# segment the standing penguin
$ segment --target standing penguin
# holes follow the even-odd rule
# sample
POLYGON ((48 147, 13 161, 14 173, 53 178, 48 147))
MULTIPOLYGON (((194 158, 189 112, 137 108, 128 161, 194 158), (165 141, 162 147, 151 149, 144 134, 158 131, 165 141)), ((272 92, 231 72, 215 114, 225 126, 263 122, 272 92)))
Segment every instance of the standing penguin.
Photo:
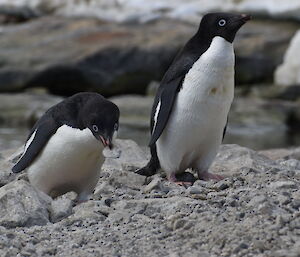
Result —
POLYGON ((154 175, 160 167, 166 172, 168 180, 180 184, 192 184, 196 178, 191 174, 184 171, 189 167, 197 171, 199 179, 207 180, 211 179, 220 180, 221 176, 209 173, 208 170, 216 155, 225 133, 228 113, 234 96, 234 65, 235 59, 233 45, 233 41, 238 30, 249 20, 250 16, 244 14, 240 15, 227 13, 208 13, 202 19, 198 31, 187 43, 177 56, 163 78, 154 101, 151 116, 151 139, 149 145, 151 152, 151 158, 147 166, 137 171, 138 174, 148 176, 154 175))
POLYGON ((53 197, 55 197, 72 190, 78 194, 77 200, 80 202, 87 200, 88 196, 92 193, 98 181, 101 167, 104 161, 102 152, 105 147, 112 148, 114 138, 118 129, 119 111, 117 106, 100 95, 96 93, 78 93, 68 98, 49 109, 37 122, 32 129, 25 145, 24 151, 19 160, 11 170, 16 173, 28 168, 28 175, 30 183, 36 188, 53 197))

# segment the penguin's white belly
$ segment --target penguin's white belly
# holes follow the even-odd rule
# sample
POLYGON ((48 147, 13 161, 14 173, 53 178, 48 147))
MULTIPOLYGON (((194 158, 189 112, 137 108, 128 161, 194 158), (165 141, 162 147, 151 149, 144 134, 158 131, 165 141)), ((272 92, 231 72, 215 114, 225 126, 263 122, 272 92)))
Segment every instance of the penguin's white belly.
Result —
POLYGON ((213 160, 222 141, 224 127, 226 126, 227 118, 234 92, 234 54, 232 45, 219 36, 213 39, 209 48, 195 63, 184 79, 183 86, 176 99, 166 127, 157 142, 157 151, 159 160, 162 168, 169 174, 173 172, 182 172, 188 168, 193 168, 199 171, 204 171, 208 169, 213 160))
POLYGON ((104 161, 104 158, 102 154, 103 148, 102 144, 94 137, 89 129, 80 130, 63 125, 57 131, 50 139, 42 151, 33 163, 28 167, 28 174, 31 184, 45 193, 49 194, 53 191, 61 192, 73 190, 78 193, 86 192, 87 193, 91 193, 95 186, 98 180, 101 167, 104 161))

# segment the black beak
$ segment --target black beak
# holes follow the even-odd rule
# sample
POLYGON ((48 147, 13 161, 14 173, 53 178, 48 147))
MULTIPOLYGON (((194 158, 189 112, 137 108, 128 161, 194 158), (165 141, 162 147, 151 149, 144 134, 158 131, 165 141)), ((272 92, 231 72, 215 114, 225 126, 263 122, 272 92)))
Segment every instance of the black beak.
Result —
POLYGON ((110 151, 113 147, 112 141, 111 139, 107 137, 107 138, 100 135, 99 138, 100 136, 100 140, 104 146, 105 147, 109 147, 110 151))

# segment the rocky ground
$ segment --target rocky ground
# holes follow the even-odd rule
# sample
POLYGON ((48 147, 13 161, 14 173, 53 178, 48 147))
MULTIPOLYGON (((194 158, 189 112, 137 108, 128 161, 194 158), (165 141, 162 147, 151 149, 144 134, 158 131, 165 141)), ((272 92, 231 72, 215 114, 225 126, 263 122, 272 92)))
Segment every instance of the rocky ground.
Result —
POLYGON ((259 153, 237 145, 223 145, 210 171, 227 176, 224 180, 217 182, 196 181, 194 185, 188 189, 170 183, 160 174, 147 179, 132 172, 146 163, 147 155, 131 140, 122 141, 117 144, 122 153, 120 159, 107 159, 102 169, 102 174, 92 199, 84 203, 74 207, 71 200, 76 196, 70 193, 54 200, 37 191, 27 182, 25 174, 14 177, 9 173, 11 152, 1 152, 0 201, 0 256, 16 256, 171 256, 250 256, 295 257, 300 256, 300 148, 263 151, 259 153))

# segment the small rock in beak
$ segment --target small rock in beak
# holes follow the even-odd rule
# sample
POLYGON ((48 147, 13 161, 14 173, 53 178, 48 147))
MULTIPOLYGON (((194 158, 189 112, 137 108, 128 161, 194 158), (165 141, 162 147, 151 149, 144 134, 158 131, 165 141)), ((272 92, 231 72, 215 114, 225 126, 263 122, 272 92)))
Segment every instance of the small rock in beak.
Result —
POLYGON ((251 15, 243 14, 241 14, 241 19, 245 22, 246 22, 250 20, 251 20, 252 16, 251 18, 251 15))

